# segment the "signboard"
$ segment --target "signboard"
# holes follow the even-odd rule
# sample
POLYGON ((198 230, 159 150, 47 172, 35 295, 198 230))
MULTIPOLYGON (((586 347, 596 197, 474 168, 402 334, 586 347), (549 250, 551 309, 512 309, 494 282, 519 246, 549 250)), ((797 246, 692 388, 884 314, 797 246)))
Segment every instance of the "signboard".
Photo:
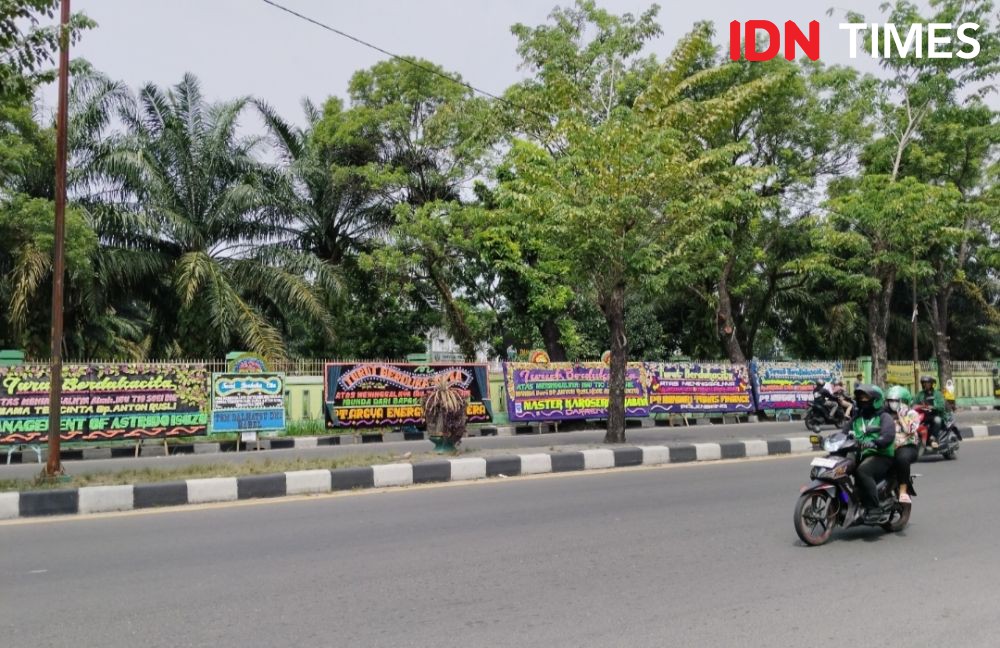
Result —
POLYGON ((227 354, 227 370, 231 373, 265 373, 269 370, 264 359, 255 354, 249 353, 235 353, 227 354))
MULTIPOLYGON (((204 365, 94 364, 92 365, 64 365, 61 404, 61 439, 66 441, 155 438, 206 434, 208 405, 207 372, 204 365)), ((0 367, 0 444, 42 443, 47 441, 50 385, 49 367, 36 365, 0 367)))
POLYGON ((751 412, 754 408, 748 365, 734 365, 727 363, 702 363, 682 362, 668 363, 646 362, 646 369, 650 413, 728 413, 751 412))
POLYGON ((468 393, 467 419, 470 423, 492 421, 492 404, 489 394, 488 370, 486 365, 470 364, 431 364, 361 362, 357 363, 330 363, 326 365, 324 375, 324 396, 328 427, 370 427, 424 423, 422 399, 441 377, 468 393))
MULTIPOLYGON (((544 364, 522 363, 504 363, 504 370, 509 420, 520 422, 607 418, 609 367, 602 362, 584 363, 554 363, 544 364)), ((628 363, 626 370, 626 417, 646 417, 649 412, 644 365, 640 363, 628 363)))
POLYGON ((816 362, 771 362, 755 360, 751 365, 757 408, 761 410, 796 409, 806 409, 813 400, 814 382, 820 379, 828 381, 842 378, 842 363, 816 362))
POLYGON ((235 432, 280 431, 285 429, 285 408, 284 375, 276 373, 226 373, 212 375, 212 433, 235 432))
POLYGON ((914 366, 912 363, 891 363, 887 363, 886 382, 891 385, 894 384, 913 388, 915 383, 914 366))

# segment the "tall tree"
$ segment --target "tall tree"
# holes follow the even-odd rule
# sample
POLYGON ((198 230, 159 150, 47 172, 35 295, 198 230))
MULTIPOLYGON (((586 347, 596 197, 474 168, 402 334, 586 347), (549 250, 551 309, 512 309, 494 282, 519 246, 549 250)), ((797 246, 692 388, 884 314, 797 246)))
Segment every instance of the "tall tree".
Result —
MULTIPOLYGON (((989 82, 995 77, 1000 59, 1000 37, 993 28, 995 7, 992 0, 930 0, 931 15, 922 16, 915 5, 904 0, 893 3, 882 5, 887 17, 881 22, 897 24, 972 23, 980 25, 976 35, 980 45, 979 55, 971 58, 957 56, 939 57, 892 56, 880 58, 879 63, 889 75, 877 104, 877 121, 882 140, 872 144, 886 153, 884 165, 870 169, 889 185, 899 182, 904 173, 904 163, 912 147, 920 142, 928 124, 935 120, 935 113, 942 114, 968 98, 989 90, 989 82)), ((896 276, 901 268, 911 273, 918 272, 920 251, 927 250, 923 242, 915 240, 910 252, 911 262, 908 266, 882 266, 879 271, 880 287, 867 294, 868 331, 873 361, 873 380, 884 383, 887 360, 886 343, 890 320, 889 309, 896 284, 896 276)), ((938 322, 942 335, 934 337, 950 374, 950 355, 947 342, 947 319, 940 318, 944 311, 938 303, 938 322)), ((955 273, 941 269, 947 277, 932 280, 938 287, 937 296, 949 302, 955 273)), ((863 180, 858 186, 859 190, 883 191, 863 180)), ((871 48, 873 31, 863 31, 863 42, 871 48)), ((865 22, 863 15, 851 14, 852 22, 865 22)), ((933 236, 933 232, 924 229, 923 239, 933 236)), ((959 43, 950 46, 953 51, 965 45, 959 43)), ((925 31, 922 38, 925 43, 928 36, 925 31)))
POLYGON ((355 74, 349 85, 351 104, 348 112, 325 115, 319 126, 326 142, 366 147, 372 159, 358 171, 386 207, 390 206, 395 225, 387 237, 386 244, 361 258, 366 268, 416 291, 430 304, 440 308, 447 329, 469 359, 475 358, 477 345, 483 340, 482 327, 475 324, 477 306, 467 297, 467 283, 475 280, 462 268, 466 255, 456 252, 466 247, 464 233, 452 216, 461 212, 463 192, 482 171, 485 126, 480 118, 487 115, 487 103, 475 98, 460 78, 425 60, 409 59, 383 62, 355 74))
MULTIPOLYGON (((703 150, 692 133, 676 128, 682 114, 710 120, 727 119, 765 85, 759 82, 740 86, 707 100, 696 100, 685 94, 691 83, 682 72, 711 39, 710 30, 703 25, 680 43, 666 65, 657 72, 646 91, 629 105, 614 105, 596 124, 585 111, 573 110, 562 113, 555 127, 561 147, 557 154, 534 142, 515 140, 508 162, 513 178, 500 187, 502 205, 519 217, 544 223, 554 249, 579 272, 579 287, 603 313, 610 336, 611 359, 606 443, 624 442, 625 373, 628 343, 624 307, 630 294, 662 287, 670 270, 691 262, 689 250, 706 235, 702 216, 731 204, 734 195, 753 184, 753 174, 728 164, 732 149, 703 150)), ((722 68, 711 68, 704 76, 726 73, 722 68)))
POLYGON ((705 215, 713 218, 712 236, 704 240, 703 254, 693 273, 678 274, 677 290, 695 295, 712 310, 723 354, 733 363, 742 364, 753 354, 756 336, 773 307, 776 293, 802 286, 808 280, 794 271, 793 261, 806 251, 795 244, 804 241, 797 231, 810 190, 848 170, 862 141, 868 136, 863 119, 872 106, 867 94, 873 82, 848 68, 828 67, 804 60, 798 64, 779 59, 766 62, 726 61, 712 48, 693 61, 687 75, 694 76, 711 64, 724 66, 728 72, 709 81, 693 83, 688 91, 694 97, 706 98, 758 80, 766 86, 754 101, 745 102, 729 122, 699 120, 680 113, 680 128, 695 130, 706 148, 730 148, 732 165, 759 170, 756 182, 722 212, 705 215))
POLYGON ((332 321, 313 284, 332 280, 326 268, 312 256, 293 250, 278 196, 283 186, 280 176, 256 157, 259 138, 238 135, 238 119, 248 104, 247 98, 213 105, 204 100, 197 78, 187 74, 176 87, 166 90, 146 84, 118 115, 127 130, 109 141, 94 164, 114 191, 113 207, 96 214, 97 230, 104 243, 118 252, 108 260, 108 271, 143 294, 155 313, 149 346, 162 356, 217 355, 240 345, 274 358, 285 355, 285 343, 274 320, 295 315, 306 317, 332 335, 332 321))
MULTIPOLYGON (((532 76, 506 90, 503 101, 495 105, 499 118, 500 136, 508 145, 516 139, 532 141, 555 157, 565 154, 568 143, 560 124, 564 120, 587 120, 594 124, 608 120, 616 107, 631 106, 655 71, 655 58, 640 55, 645 44, 662 32, 656 20, 660 7, 654 4, 640 14, 615 15, 590 0, 577 0, 572 6, 553 9, 547 23, 533 27, 518 23, 510 29, 518 41, 517 50, 524 68, 532 72, 532 76)), ((498 288, 508 309, 535 328, 551 359, 559 362, 579 353, 581 318, 587 318, 576 306, 581 303, 575 289, 577 270, 555 260, 561 257, 548 248, 554 244, 539 233, 537 223, 512 214, 513 220, 500 212, 488 215, 482 250, 491 265, 499 269, 498 288)))

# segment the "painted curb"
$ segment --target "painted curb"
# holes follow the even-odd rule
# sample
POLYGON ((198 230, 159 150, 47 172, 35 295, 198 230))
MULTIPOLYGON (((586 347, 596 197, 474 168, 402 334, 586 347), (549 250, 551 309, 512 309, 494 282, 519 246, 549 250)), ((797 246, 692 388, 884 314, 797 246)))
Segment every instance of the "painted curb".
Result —
POLYGON ((122 485, 118 486, 105 486, 83 487, 79 489, 79 513, 83 514, 130 510, 134 509, 134 487, 130 485, 122 485))
MULTIPOLYGON (((471 481, 495 477, 606 469, 644 465, 649 466, 676 463, 723 461, 738 458, 811 453, 815 450, 806 436, 775 439, 588 449, 583 450, 440 459, 425 462, 384 464, 369 467, 298 471, 240 477, 197 479, 149 484, 86 487, 71 489, 0 493, 0 520, 44 516, 99 513, 158 507, 325 493, 363 488, 399 487, 422 483, 471 481)), ((1000 437, 1000 425, 960 427, 965 438, 1000 437)))

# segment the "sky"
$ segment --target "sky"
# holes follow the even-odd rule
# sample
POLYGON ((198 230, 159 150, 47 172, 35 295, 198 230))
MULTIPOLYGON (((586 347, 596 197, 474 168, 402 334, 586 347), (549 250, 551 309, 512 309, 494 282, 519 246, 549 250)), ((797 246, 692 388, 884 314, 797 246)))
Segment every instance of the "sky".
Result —
MULTIPOLYGON (((272 7, 259 0, 73 0, 72 8, 95 19, 99 27, 86 33, 71 55, 88 59, 97 69, 134 87, 150 81, 161 86, 176 84, 185 72, 193 72, 201 80, 203 93, 211 100, 225 100, 249 94, 271 103, 287 120, 302 123, 301 100, 307 97, 318 103, 333 95, 345 97, 350 75, 381 60, 386 56, 272 7)), ((422 57, 460 74, 466 82, 496 95, 528 73, 520 69, 510 25, 518 22, 531 26, 543 24, 554 6, 571 4, 571 0, 278 0, 281 4, 394 53, 422 57)), ((863 55, 853 61, 848 57, 847 34, 837 29, 847 9, 862 12, 871 21, 878 18, 880 0, 760 0, 752 4, 730 0, 661 0, 660 22, 664 33, 646 49, 663 59, 697 20, 710 20, 716 24, 718 43, 726 47, 730 20, 768 19, 778 24, 791 19, 804 28, 811 19, 821 23, 821 61, 853 65, 870 73, 878 70, 873 60, 863 55), (826 12, 836 3, 833 17, 826 12)), ((641 13, 652 3, 640 0, 599 0, 599 5, 615 13, 641 13)), ((55 107, 55 89, 49 86, 43 97, 47 106, 55 107)))

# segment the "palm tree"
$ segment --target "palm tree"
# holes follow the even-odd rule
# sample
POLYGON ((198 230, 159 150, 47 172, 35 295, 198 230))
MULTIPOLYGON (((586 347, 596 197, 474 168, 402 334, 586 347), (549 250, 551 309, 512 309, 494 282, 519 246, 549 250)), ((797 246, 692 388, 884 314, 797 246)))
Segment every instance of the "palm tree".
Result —
POLYGON ((117 112, 125 131, 110 137, 96 153, 93 165, 101 182, 108 186, 111 207, 94 212, 97 232, 108 249, 102 271, 118 285, 132 287, 150 306, 153 314, 147 347, 162 356, 217 354, 241 346, 272 357, 285 356, 285 346, 277 324, 283 317, 305 318, 329 335, 333 334, 330 316, 315 288, 333 283, 332 273, 312 255, 297 251, 287 235, 289 215, 281 208, 288 191, 281 173, 257 159, 260 138, 240 135, 237 122, 250 100, 246 98, 215 104, 205 102, 197 79, 188 73, 174 88, 165 90, 148 83, 117 112))
MULTIPOLYGON (((98 246, 88 219, 90 210, 105 208, 98 193, 103 188, 94 180, 92 163, 115 112, 129 96, 126 87, 99 74, 88 71, 76 77, 70 93, 69 151, 72 158, 67 179, 71 202, 67 215, 67 287, 64 306, 65 334, 63 352, 72 357, 144 357, 141 349, 143 316, 130 291, 117 291, 101 267, 105 249, 98 246)), ((38 110, 37 104, 26 103, 20 112, 9 112, 12 137, 16 135, 18 158, 5 167, 0 192, 0 240, 0 301, 7 309, 0 325, 0 344, 22 347, 33 357, 43 357, 49 348, 47 338, 51 318, 48 295, 51 289, 52 257, 51 247, 53 202, 55 191, 53 168, 55 157, 54 128, 38 110)))
POLYGON ((297 128, 285 121, 266 103, 259 101, 254 102, 271 135, 271 141, 282 159, 285 178, 291 191, 285 195, 284 212, 293 221, 294 233, 302 250, 310 252, 332 266, 338 266, 353 255, 371 250, 374 241, 386 232, 392 223, 391 204, 364 173, 365 165, 379 163, 372 142, 339 136, 338 132, 350 118, 338 99, 329 99, 322 114, 311 101, 305 99, 303 107, 307 123, 306 128, 297 128), (324 135, 317 136, 317 127, 323 122, 324 135))

